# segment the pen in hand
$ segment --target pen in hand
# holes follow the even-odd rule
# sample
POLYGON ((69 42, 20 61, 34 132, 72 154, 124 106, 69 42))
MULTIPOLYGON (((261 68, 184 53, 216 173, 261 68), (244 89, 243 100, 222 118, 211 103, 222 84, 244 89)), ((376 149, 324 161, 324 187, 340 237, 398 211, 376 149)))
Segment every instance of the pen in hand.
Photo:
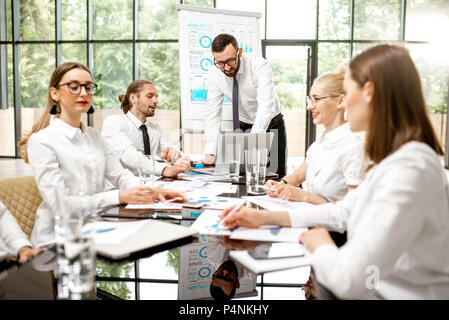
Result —
POLYGON ((224 223, 229 217, 229 216, 238 211, 243 207, 245 203, 243 202, 233 208, 226 216, 223 220, 221 220, 218 226, 218 228, 224 228, 224 223))

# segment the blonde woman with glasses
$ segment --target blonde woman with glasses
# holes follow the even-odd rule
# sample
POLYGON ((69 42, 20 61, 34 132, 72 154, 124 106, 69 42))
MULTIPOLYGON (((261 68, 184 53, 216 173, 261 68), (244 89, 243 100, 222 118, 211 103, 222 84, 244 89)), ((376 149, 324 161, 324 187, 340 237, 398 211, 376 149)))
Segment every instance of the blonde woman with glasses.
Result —
POLYGON ((312 114, 314 124, 324 126, 324 133, 308 148, 305 161, 291 174, 284 177, 278 182, 271 180, 266 181, 267 194, 272 197, 278 197, 285 200, 307 202, 314 204, 333 202, 343 199, 347 192, 361 183, 363 176, 364 157, 363 152, 363 139, 351 131, 344 115, 345 93, 343 86, 346 65, 341 65, 336 72, 330 72, 323 74, 315 80, 311 88, 307 108, 312 114), (297 187, 302 184, 302 188, 297 187))

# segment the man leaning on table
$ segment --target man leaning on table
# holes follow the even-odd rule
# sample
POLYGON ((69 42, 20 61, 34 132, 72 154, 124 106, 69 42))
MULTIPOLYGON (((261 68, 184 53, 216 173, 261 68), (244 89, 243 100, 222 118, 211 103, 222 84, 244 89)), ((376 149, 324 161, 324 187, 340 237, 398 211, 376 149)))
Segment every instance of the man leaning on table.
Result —
POLYGON ((109 143, 118 154, 121 164, 136 175, 139 175, 139 168, 143 166, 151 168, 150 160, 145 157, 145 155, 159 155, 161 159, 174 164, 155 162, 155 175, 170 177, 175 177, 180 173, 189 171, 190 167, 190 158, 182 156, 181 152, 172 146, 167 136, 157 124, 147 119, 154 116, 158 102, 158 94, 152 82, 147 80, 135 80, 128 87, 125 95, 120 95, 121 108, 124 114, 110 116, 104 120, 102 131, 102 135, 109 143))
POLYGON ((237 40, 230 34, 220 34, 212 42, 212 53, 214 57, 214 63, 217 68, 213 68, 209 71, 208 82, 207 107, 205 117, 205 158, 201 161, 205 164, 214 164, 218 137, 220 133, 220 128, 223 100, 225 96, 232 102, 233 114, 233 129, 254 133, 271 131, 275 133, 271 150, 271 162, 270 167, 277 168, 278 176, 283 177, 286 173, 286 162, 287 150, 285 125, 281 111, 281 106, 274 91, 273 76, 271 68, 267 61, 262 57, 248 53, 242 54, 242 48, 238 47, 237 40))

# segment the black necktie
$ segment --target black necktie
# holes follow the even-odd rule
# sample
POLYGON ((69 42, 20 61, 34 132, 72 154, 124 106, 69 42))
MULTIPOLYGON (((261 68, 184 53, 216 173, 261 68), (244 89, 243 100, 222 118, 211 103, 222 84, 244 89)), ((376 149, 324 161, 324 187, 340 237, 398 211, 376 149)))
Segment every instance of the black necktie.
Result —
POLYGON ((232 101, 233 111, 233 129, 234 131, 240 128, 239 123, 239 119, 238 100, 238 83, 235 77, 234 76, 233 83, 232 101))
POLYGON ((143 123, 140 127, 141 131, 142 131, 144 146, 144 154, 149 155, 151 154, 150 147, 149 138, 146 125, 144 124, 143 123))

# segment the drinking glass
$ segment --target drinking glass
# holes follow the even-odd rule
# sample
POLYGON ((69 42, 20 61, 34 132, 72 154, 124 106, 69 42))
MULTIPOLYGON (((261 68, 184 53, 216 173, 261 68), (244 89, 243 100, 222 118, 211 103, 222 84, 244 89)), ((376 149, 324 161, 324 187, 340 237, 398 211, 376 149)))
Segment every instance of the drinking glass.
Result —
POLYGON ((237 182, 239 181, 240 171, 240 153, 241 147, 240 143, 235 145, 228 145, 227 148, 227 158, 229 166, 229 175, 231 182, 237 182))
POLYGON ((250 150, 245 150, 245 162, 246 182, 246 186, 247 194, 253 194, 256 190, 256 163, 257 153, 256 149, 252 149, 250 150))
POLYGON ((55 232, 57 247, 57 256, 58 266, 55 272, 58 279, 58 299, 71 299, 76 300, 93 298, 95 291, 96 257, 96 253, 94 241, 96 214, 89 214, 88 210, 80 208, 74 204, 65 204, 60 206, 55 218, 55 232))
POLYGON ((142 185, 149 184, 152 188, 154 183, 156 179, 156 161, 154 155, 145 155, 141 158, 140 158, 138 170, 139 172, 140 184, 142 185))

